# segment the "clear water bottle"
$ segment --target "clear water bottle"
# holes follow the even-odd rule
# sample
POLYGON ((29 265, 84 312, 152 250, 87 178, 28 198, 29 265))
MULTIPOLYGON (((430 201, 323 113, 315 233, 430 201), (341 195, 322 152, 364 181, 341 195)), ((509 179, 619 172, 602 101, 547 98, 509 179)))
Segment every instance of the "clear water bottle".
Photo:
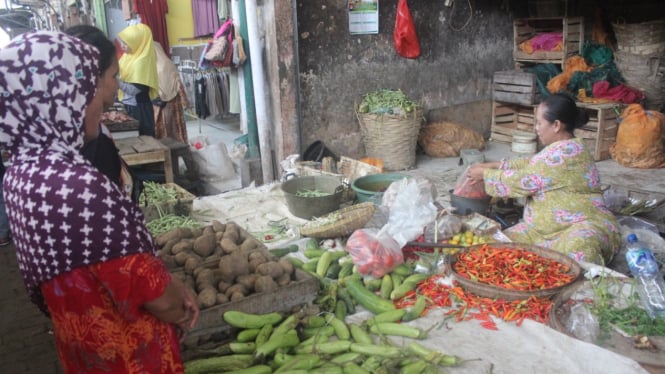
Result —
POLYGON ((644 242, 639 241, 635 233, 630 233, 627 238, 628 243, 627 246, 626 259, 630 269, 636 281, 636 287, 645 308, 647 312, 652 319, 658 317, 665 318, 665 282, 652 252, 644 242))

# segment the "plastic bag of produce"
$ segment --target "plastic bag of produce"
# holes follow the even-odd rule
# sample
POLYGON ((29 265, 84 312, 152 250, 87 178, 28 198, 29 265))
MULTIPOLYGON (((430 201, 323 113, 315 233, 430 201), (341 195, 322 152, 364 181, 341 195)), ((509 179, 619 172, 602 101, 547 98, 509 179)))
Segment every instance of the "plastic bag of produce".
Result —
POLYGON ((485 191, 484 183, 480 183, 473 181, 467 177, 470 167, 467 167, 458 179, 452 194, 458 196, 473 199, 484 199, 489 197, 485 191))
POLYGON ((400 245, 388 234, 384 230, 370 229, 358 229, 347 239, 346 249, 352 257, 354 263, 357 267, 360 274, 372 276, 378 278, 389 272, 404 261, 400 245))

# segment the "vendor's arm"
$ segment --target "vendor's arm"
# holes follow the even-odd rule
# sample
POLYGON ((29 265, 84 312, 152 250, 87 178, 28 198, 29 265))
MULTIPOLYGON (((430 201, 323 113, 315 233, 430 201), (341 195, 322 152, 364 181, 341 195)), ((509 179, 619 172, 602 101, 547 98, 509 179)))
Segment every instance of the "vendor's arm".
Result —
POLYGON ((496 169, 500 167, 500 162, 488 162, 486 163, 477 163, 470 166, 467 172, 467 178, 468 178, 475 182, 483 182, 483 176, 484 170, 491 169, 496 169))
MULTIPOLYGON (((549 178, 543 174, 542 168, 533 165, 529 165, 527 160, 525 166, 520 168, 496 169, 485 169, 483 173, 483 178, 487 194, 494 197, 527 197, 550 188, 548 185, 550 182, 549 178)), ((514 160, 517 166, 521 166, 521 160, 514 160)))
POLYGON ((178 324, 180 328, 185 330, 192 327, 197 322, 199 311, 198 306, 192 292, 176 277, 171 274, 160 259, 152 254, 142 253, 125 256, 91 266, 97 277, 109 291, 123 316, 128 320, 135 320, 142 313, 148 312, 164 322, 178 324))

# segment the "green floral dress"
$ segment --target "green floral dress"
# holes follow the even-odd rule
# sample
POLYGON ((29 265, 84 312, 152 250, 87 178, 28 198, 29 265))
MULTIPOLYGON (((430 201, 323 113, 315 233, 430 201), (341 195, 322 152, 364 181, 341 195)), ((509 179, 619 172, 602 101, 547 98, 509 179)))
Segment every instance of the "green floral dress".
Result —
POLYGON ((580 139, 575 139, 554 142, 529 159, 516 159, 503 163, 499 169, 489 169, 484 172, 485 189, 488 194, 495 197, 526 197, 526 202, 522 221, 506 230, 505 234, 514 242, 529 243, 548 248, 567 254, 574 259, 604 265, 608 263, 620 248, 621 240, 619 226, 615 217, 605 206, 601 189, 599 174, 592 157, 580 139))

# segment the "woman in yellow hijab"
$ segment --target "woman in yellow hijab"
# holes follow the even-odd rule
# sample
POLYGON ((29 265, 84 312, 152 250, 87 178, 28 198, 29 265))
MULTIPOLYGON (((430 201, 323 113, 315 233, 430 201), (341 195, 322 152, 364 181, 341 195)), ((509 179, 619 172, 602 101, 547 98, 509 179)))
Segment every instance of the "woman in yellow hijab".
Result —
POLYGON ((119 99, 123 102, 126 112, 139 121, 139 135, 155 136, 154 110, 151 101, 158 97, 159 86, 157 68, 157 60, 153 42, 152 32, 149 27, 143 24, 135 24, 124 29, 117 35, 124 53, 119 61, 119 82, 120 86, 119 99))

